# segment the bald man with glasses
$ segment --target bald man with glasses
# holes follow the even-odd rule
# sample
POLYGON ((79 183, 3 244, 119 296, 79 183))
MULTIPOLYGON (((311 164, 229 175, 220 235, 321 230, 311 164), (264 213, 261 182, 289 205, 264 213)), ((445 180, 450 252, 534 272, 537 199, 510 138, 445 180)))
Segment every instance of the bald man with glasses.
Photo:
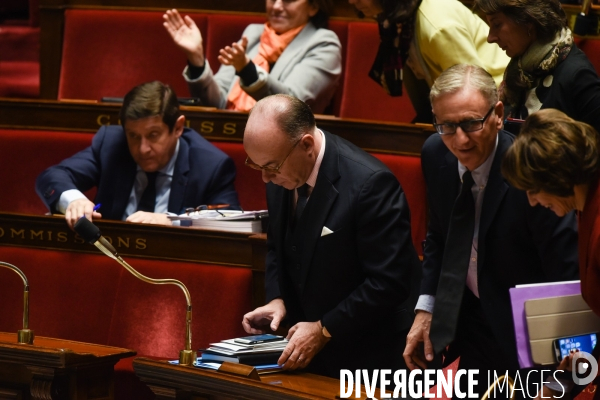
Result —
POLYGON ((340 379, 340 369, 387 369, 396 370, 406 368, 402 355, 406 335, 412 323, 420 276, 420 264, 411 240, 409 211, 405 196, 395 176, 377 159, 345 140, 317 128, 310 108, 300 100, 286 95, 275 95, 259 101, 250 114, 244 135, 244 147, 248 156, 246 165, 260 171, 267 186, 267 199, 270 218, 266 272, 266 305, 244 315, 243 325, 246 331, 253 334, 275 331, 284 321, 290 327, 288 336, 290 340, 279 362, 286 369, 306 369, 311 372, 340 379))
POLYGON ((514 136, 502 130, 504 109, 492 77, 480 67, 462 64, 451 67, 440 75, 432 87, 430 94, 435 128, 438 134, 428 138, 422 150, 421 158, 428 194, 429 218, 423 263, 423 277, 415 321, 408 337, 404 355, 409 368, 425 368, 435 355, 444 354, 444 364, 448 365, 460 356, 459 369, 479 369, 478 398, 487 388, 487 371, 492 370, 503 376, 508 371, 514 376, 519 367, 509 293, 509 288, 524 284, 578 279, 576 222, 573 213, 561 219, 545 208, 529 206, 526 193, 509 186, 500 173, 502 157, 514 140, 514 136))

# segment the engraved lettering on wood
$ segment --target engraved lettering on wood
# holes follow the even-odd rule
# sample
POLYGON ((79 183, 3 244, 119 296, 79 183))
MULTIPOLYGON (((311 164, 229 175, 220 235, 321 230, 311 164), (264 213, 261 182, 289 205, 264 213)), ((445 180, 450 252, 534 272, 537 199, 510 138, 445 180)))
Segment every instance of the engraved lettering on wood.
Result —
POLYGON ((234 135, 236 132, 236 128, 237 124, 232 122, 229 122, 224 124, 222 133, 226 135, 234 135))
POLYGON ((144 250, 147 248, 146 239, 142 238, 137 238, 135 242, 136 242, 136 246, 135 248, 140 250, 144 250))
POLYGON ((3 228, 0 227, 0 238, 3 237, 4 237, 5 232, 3 228))
POLYGON ((104 114, 100 114, 97 118, 97 120, 96 121, 99 126, 110 125, 110 115, 104 114))
POLYGON ((117 237, 118 242, 117 247, 122 247, 129 248, 130 246, 130 238, 126 238, 124 239, 120 237, 117 237))
POLYGON ((74 237, 74 243, 77 243, 82 244, 86 242, 80 237, 80 236, 76 234, 74 237))
POLYGON ((43 237, 44 232, 43 230, 37 231, 30 230, 30 236, 31 240, 35 240, 36 239, 40 240, 44 240, 43 237))
POLYGON ((67 232, 58 232, 57 235, 57 242, 59 242, 63 243, 68 241, 68 239, 67 232))
POLYGON ((203 121, 201 124, 200 133, 212 133, 214 130, 214 122, 212 121, 203 121))
POLYGON ((17 230, 13 228, 11 228, 11 238, 15 238, 16 235, 22 239, 25 239, 25 230, 23 229, 17 230))

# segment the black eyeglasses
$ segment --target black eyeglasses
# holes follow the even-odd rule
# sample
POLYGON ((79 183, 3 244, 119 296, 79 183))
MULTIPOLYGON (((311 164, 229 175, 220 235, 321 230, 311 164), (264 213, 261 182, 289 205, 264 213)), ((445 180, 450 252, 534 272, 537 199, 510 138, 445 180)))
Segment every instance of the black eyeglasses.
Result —
POLYGON ((185 209, 185 213, 189 215, 190 213, 195 212, 206 210, 214 210, 221 214, 218 210, 220 209, 229 208, 231 204, 216 204, 212 205, 201 205, 194 208, 187 208, 185 209))
POLYGON ((447 135, 456 133, 457 127, 460 127, 463 132, 474 132, 482 129, 484 124, 487 119, 491 114, 495 107, 495 105, 490 108, 490 109, 484 117, 479 119, 474 119, 470 120, 462 121, 458 123, 452 123, 448 122, 440 124, 436 123, 436 118, 434 114, 433 120, 433 124, 437 132, 441 135, 447 135))
POLYGON ((284 163, 291 154, 295 148, 302 139, 301 137, 292 147, 281 163, 275 167, 267 166, 262 166, 254 163, 248 156, 245 161, 245 165, 253 169, 258 170, 262 170, 270 174, 278 174, 280 169, 284 163))

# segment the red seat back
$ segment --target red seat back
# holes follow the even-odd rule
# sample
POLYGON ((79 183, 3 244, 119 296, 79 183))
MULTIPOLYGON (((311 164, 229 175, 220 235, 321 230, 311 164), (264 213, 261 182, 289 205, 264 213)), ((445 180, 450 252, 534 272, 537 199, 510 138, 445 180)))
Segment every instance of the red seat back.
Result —
MULTIPOLYGON (((154 278, 174 278, 184 283, 190 292, 193 307, 192 340, 193 349, 204 348, 210 343, 243 335, 242 321, 243 315, 251 310, 252 270, 245 268, 221 267, 180 262, 167 262, 158 260, 136 260, 132 259, 128 262, 144 275, 154 278)), ((184 350, 186 305, 185 296, 181 289, 172 285, 152 285, 139 280, 125 271, 118 284, 118 290, 110 330, 108 345, 135 349, 139 354, 176 359, 180 350, 184 350)))
POLYGON ((585 38, 581 39, 578 45, 580 48, 586 55, 595 68, 597 73, 600 73, 600 40, 596 39, 585 38))
POLYGON ((386 94, 384 90, 368 76, 370 70, 376 55, 380 41, 377 24, 364 22, 353 22, 348 24, 348 32, 346 60, 344 65, 345 71, 343 93, 339 117, 401 122, 410 122, 417 116, 406 92, 401 97, 392 97, 386 94))
POLYGON ((0 211, 7 212, 15 212, 35 214, 42 214, 48 211, 35 192, 35 180, 42 171, 83 149, 91 144, 92 134, 71 133, 36 130, 0 129, 0 166, 2 170, 11 172, 2 174, 0 181, 4 193, 10 193, 10 195, 0 195, 0 211))
MULTIPOLYGON (((332 101, 331 110, 331 114, 339 116, 343 97, 344 90, 345 68, 345 63, 347 51, 348 29, 348 22, 341 20, 330 20, 328 24, 328 29, 332 30, 338 37, 342 47, 342 66, 343 66, 338 88, 335 93, 332 101)), ((329 114, 329 109, 324 113, 329 114)))
MULTIPOLYGON (((124 269, 102 254, 94 255, 69 252, 0 246, 0 260, 14 265, 23 271, 28 279, 30 287, 30 327, 36 336, 44 336, 102 344, 107 344, 117 289, 117 284, 124 269)), ((23 283, 15 273, 5 268, 0 268, 0 281, 2 285, 0 292, 0 331, 15 332, 23 327, 23 283)), ((65 238, 69 229, 65 223, 64 232, 44 232, 42 240, 59 240, 61 233, 65 238)), ((31 232, 24 231, 23 234, 28 240, 31 236, 31 232)), ((14 233, 5 229, 3 235, 13 235, 14 233)))
POLYGON ((249 25, 254 23, 263 24, 266 22, 266 16, 262 15, 245 15, 223 14, 212 14, 207 16, 207 25, 206 30, 201 33, 206 33, 207 40, 205 47, 205 55, 209 62, 214 73, 216 73, 221 65, 218 59, 219 51, 226 46, 231 46, 232 43, 239 41, 245 28, 249 25))
POLYGON ((262 210, 267 208, 266 197, 266 189, 260 172, 250 168, 245 165, 246 154, 241 143, 223 142, 211 142, 233 159, 236 166, 236 178, 235 185, 241 205, 244 210, 262 210))
MULTIPOLYGON (((162 12, 95 10, 67 9, 65 13, 65 25, 58 99, 89 99, 98 100, 104 97, 122 97, 136 85, 149 81, 158 80, 171 86, 180 98, 190 95, 181 73, 187 61, 183 52, 177 48, 162 25, 162 12)), ((195 20, 202 32, 206 31, 206 16, 201 14, 189 15, 195 20)))
POLYGON ((371 153, 384 163, 392 171, 399 181, 405 193, 410 210, 411 216, 411 227, 413 243, 418 254, 422 256, 422 242, 425 238, 427 229, 427 205, 425 181, 422 173, 420 157, 396 155, 376 153, 371 153))

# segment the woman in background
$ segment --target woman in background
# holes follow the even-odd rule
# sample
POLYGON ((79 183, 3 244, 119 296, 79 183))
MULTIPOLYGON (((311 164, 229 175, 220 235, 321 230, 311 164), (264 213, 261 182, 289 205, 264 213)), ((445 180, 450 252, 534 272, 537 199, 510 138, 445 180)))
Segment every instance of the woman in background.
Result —
POLYGON ((554 108, 562 111, 573 119, 585 122, 600 130, 600 80, 593 66, 585 55, 573 42, 573 36, 567 25, 566 16, 558 0, 475 0, 475 8, 485 13, 489 26, 488 42, 497 44, 511 59, 504 76, 500 91, 500 100, 504 103, 506 116, 523 119, 528 115, 542 108, 554 108))
POLYGON ((202 36, 197 26, 189 16, 181 17, 177 10, 169 10, 163 15, 165 29, 169 32, 175 44, 185 52, 188 58, 188 65, 183 72, 192 96, 200 98, 203 106, 212 106, 222 109, 249 111, 257 100, 272 94, 282 93, 294 96, 309 104, 315 113, 321 113, 330 102, 336 89, 341 72, 341 47, 337 34, 325 28, 332 0, 266 0, 267 22, 263 24, 251 24, 245 29, 240 41, 220 50, 218 59, 222 65, 214 76, 204 53, 202 36))
POLYGON ((348 0, 362 15, 374 18, 378 21, 381 41, 377 56, 369 75, 392 96, 402 95, 402 86, 403 82, 417 114, 414 122, 430 123, 432 119, 431 106, 429 102, 429 89, 437 77, 446 69, 457 64, 473 64, 483 67, 493 76, 497 84, 501 83, 503 72, 510 59, 499 49, 487 43, 487 26, 484 21, 457 0, 348 0))
MULTIPOLYGON (((579 225, 579 259, 582 296, 595 314, 600 315, 600 178, 599 135, 593 127, 585 123, 576 121, 557 109, 546 109, 535 112, 529 116, 522 126, 520 134, 506 153, 502 166, 502 173, 511 185, 527 192, 531 206, 541 205, 554 211, 558 216, 563 216, 573 210, 577 210, 579 225)), ((547 399, 552 394, 561 398, 562 390, 560 386, 548 385, 556 391, 551 393, 546 385, 543 394, 547 399)), ((562 362, 558 369, 567 369, 571 358, 562 362)), ((598 359, 600 351, 598 345, 592 354, 598 359)), ((569 382, 563 382, 561 386, 569 386, 569 382)), ((597 389, 595 398, 600 398, 597 389)))

